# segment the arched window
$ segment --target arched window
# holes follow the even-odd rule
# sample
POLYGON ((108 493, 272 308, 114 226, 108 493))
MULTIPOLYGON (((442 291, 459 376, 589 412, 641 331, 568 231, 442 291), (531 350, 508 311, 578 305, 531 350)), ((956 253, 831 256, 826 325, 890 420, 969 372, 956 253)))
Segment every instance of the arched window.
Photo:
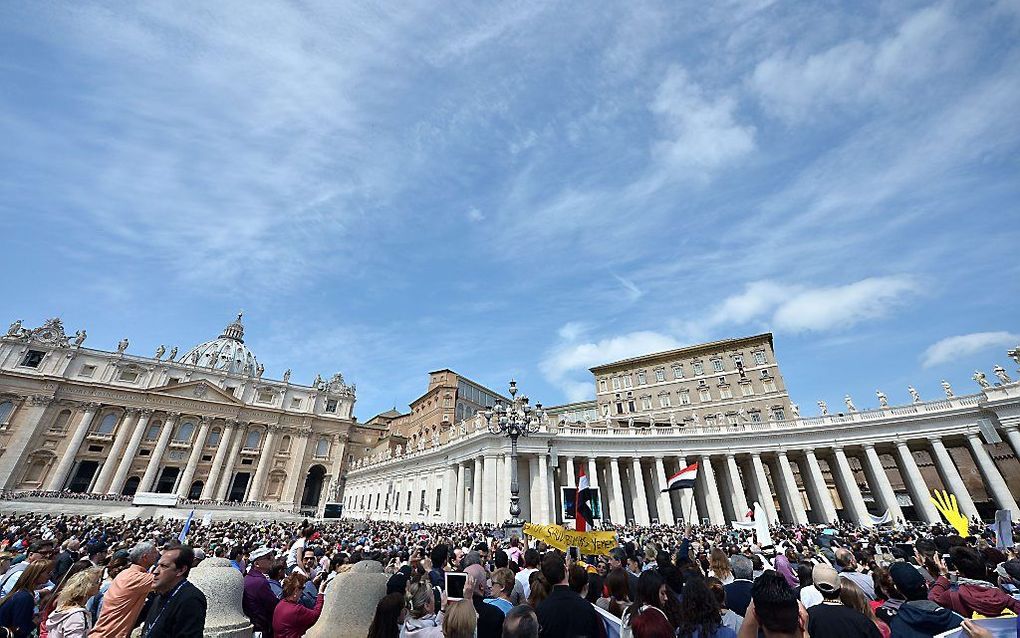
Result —
POLYGON ((162 421, 154 421, 149 425, 145 435, 145 440, 156 440, 159 436, 162 424, 162 421))
POLYGON ((175 440, 179 442, 186 442, 190 441, 195 429, 195 424, 189 421, 182 424, 175 437, 175 440))
POLYGON ((0 423, 5 423, 13 411, 14 406, 11 401, 7 400, 0 403, 0 423))
POLYGON ((328 439, 324 438, 320 438, 317 443, 315 455, 319 457, 324 457, 328 455, 329 451, 329 443, 328 439))
POLYGON ((221 430, 217 429, 211 432, 207 438, 206 446, 213 446, 217 445, 220 441, 221 435, 221 430))
POLYGON ((111 434, 116 426, 118 419, 118 414, 111 413, 104 417, 96 431, 99 434, 111 434))
MULTIPOLYGON (((66 430, 67 424, 71 415, 71 410, 62 410, 57 416, 53 424, 51 429, 62 431, 66 430)), ((1 423, 4 419, 0 419, 1 423)))
POLYGON ((261 432, 253 430, 248 433, 244 447, 247 449, 254 449, 259 447, 259 443, 261 439, 261 432))
POLYGON ((281 440, 279 450, 281 452, 289 452, 291 445, 291 438, 289 435, 285 435, 281 440))

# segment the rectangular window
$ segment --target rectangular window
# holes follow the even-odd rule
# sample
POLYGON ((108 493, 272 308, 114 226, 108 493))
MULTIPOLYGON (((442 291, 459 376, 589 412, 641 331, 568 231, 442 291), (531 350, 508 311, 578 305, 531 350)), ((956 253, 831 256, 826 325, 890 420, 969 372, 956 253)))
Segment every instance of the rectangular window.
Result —
POLYGON ((742 396, 752 396, 754 393, 752 384, 749 382, 741 384, 742 396))
POLYGON ((732 357, 734 362, 735 367, 739 368, 743 366, 743 360, 742 355, 735 355, 732 357))
POLYGON ((694 371, 696 375, 703 375, 704 371, 703 363, 699 361, 693 363, 694 371))
POLYGON ((733 414, 728 414, 727 417, 727 421, 729 425, 734 426, 738 425, 738 419, 737 415, 733 414))
POLYGON ((716 417, 713 415, 708 415, 710 416, 706 416, 705 421, 706 425, 711 426, 715 426, 716 424, 716 417))
POLYGON ((709 389, 705 388, 701 388, 699 391, 699 397, 701 402, 706 402, 711 401, 711 395, 709 389))
POLYGON ((617 402, 616 405, 616 413, 618 414, 622 414, 624 413, 623 408, 623 403, 621 402, 617 402))
POLYGON ((772 409, 772 418, 777 421, 785 421, 785 413, 782 407, 777 407, 772 409))
POLYGON ((754 359, 756 365, 766 365, 766 360, 765 353, 762 351, 754 352, 754 359))
POLYGON ((646 374, 644 371, 639 371, 638 374, 638 384, 640 385, 644 385, 647 383, 646 374))
POLYGON ((665 380, 665 371, 662 369, 656 369, 655 372, 656 381, 659 382, 664 382, 665 380))
POLYGON ((119 376, 119 380, 122 381, 132 383, 136 382, 138 380, 139 374, 137 371, 129 370, 122 370, 119 376))
POLYGON ((763 381, 763 387, 765 392, 773 392, 778 391, 774 379, 768 379, 763 381))
POLYGON ((407 496, 407 500, 406 511, 409 512, 411 511, 412 501, 412 492, 408 489, 407 496))
POLYGON ((180 378, 172 377, 170 377, 167 382, 167 386, 171 386, 176 385, 180 383, 180 378))
POLYGON ((381 493, 377 493, 376 495, 375 504, 375 509, 377 510, 379 509, 381 493))
POLYGON ((337 411, 338 404, 337 400, 333 399, 327 399, 325 409, 326 413, 336 413, 337 411))
POLYGON ((755 423, 761 423, 762 419, 761 418, 761 413, 758 411, 752 411, 750 414, 751 421, 755 423))
POLYGON ((625 388, 632 388, 632 377, 628 374, 627 376, 623 377, 624 385, 625 388))
POLYGON ((614 377, 612 380, 613 389, 618 390, 622 389, 622 385, 621 381, 619 377, 614 377))
POLYGON ((600 379, 599 382, 599 386, 600 392, 606 392, 607 390, 607 384, 605 379, 600 379))
POLYGON ((632 399, 628 401, 628 411, 632 413, 636 411, 635 408, 635 403, 633 399, 632 399))
POLYGON ((258 393, 257 398, 258 403, 273 403, 273 393, 267 391, 263 391, 258 393))
POLYGON ((652 410, 652 401, 650 397, 642 397, 641 402, 642 400, 642 410, 652 410))
POLYGON ((732 389, 728 386, 720 388, 720 399, 733 399, 732 389))
POLYGON ((96 370, 96 365, 83 365, 80 371, 79 376, 87 378, 92 378, 96 370))
POLYGON ((422 513, 425 511, 426 505, 426 490, 421 490, 421 495, 419 512, 422 513))
POLYGON ((684 390, 679 393, 680 403, 682 405, 688 405, 691 403, 690 398, 690 394, 688 390, 684 390))
POLYGON ((46 354, 44 352, 35 350, 28 350, 21 362, 20 366, 31 368, 38 368, 46 354))
POLYGON ((683 370, 680 364, 672 367, 674 379, 682 379, 684 375, 683 374, 683 370))
POLYGON ((713 359, 712 362, 713 368, 715 372, 723 372, 723 361, 720 359, 713 359))
POLYGON ((665 408, 671 407, 671 402, 669 394, 664 394, 659 396, 660 407, 665 408))
POLYGON ((394 493, 395 497, 394 506, 394 510, 399 511, 399 498, 400 494, 398 490, 397 492, 394 493))
POLYGON ((603 404, 602 407, 602 415, 605 416, 609 416, 610 411, 610 407, 609 404, 603 404))
POLYGON ((301 399, 299 398, 292 398, 291 403, 291 408, 293 409, 297 409, 301 407, 301 399))
POLYGON ((434 513, 438 514, 441 510, 441 497, 442 491, 441 489, 437 489, 436 493, 434 513))

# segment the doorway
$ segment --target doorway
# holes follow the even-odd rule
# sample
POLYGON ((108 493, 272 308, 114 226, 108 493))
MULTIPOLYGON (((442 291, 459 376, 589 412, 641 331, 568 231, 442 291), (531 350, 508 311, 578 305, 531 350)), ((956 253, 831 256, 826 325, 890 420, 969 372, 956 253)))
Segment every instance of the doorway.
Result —
POLYGON ((180 472, 180 469, 176 467, 165 467, 162 472, 156 486, 155 493, 172 493, 175 483, 180 472))
POLYGON ((98 461, 86 460, 80 462, 77 469, 67 487, 68 491, 78 493, 83 493, 88 491, 99 465, 98 461))
POLYGON ((231 488, 228 494, 227 500, 231 502, 240 502, 245 500, 245 494, 250 478, 250 474, 246 472, 242 472, 236 474, 232 483, 231 488))
POLYGON ((301 502, 301 507, 317 507, 320 499, 326 470, 323 466, 317 464, 310 468, 306 479, 301 502))

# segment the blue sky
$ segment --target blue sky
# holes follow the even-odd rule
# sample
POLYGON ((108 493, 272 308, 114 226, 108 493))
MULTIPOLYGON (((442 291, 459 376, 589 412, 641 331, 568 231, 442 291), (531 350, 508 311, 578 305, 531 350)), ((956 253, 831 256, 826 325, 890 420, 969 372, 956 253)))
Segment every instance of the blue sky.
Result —
POLYGON ((942 377, 971 393, 973 369, 1009 363, 1003 351, 1020 343, 1020 6, 1015 2, 807 3, 733 0, 713 3, 245 3, 6 3, 0 9, 0 210, 2 221, 3 316, 33 324, 59 314, 70 329, 88 328, 90 346, 111 349, 126 335, 134 353, 149 354, 161 343, 185 348, 216 335, 239 308, 246 312, 247 341, 275 379, 291 367, 298 382, 339 371, 359 385, 358 417, 405 405, 425 389, 426 371, 448 366, 498 390, 514 375, 533 398, 551 404, 591 397, 590 365, 682 344, 771 330, 793 399, 810 415, 818 398, 837 406, 848 391, 861 408, 876 405, 875 389, 905 403, 907 383, 934 399, 942 377))

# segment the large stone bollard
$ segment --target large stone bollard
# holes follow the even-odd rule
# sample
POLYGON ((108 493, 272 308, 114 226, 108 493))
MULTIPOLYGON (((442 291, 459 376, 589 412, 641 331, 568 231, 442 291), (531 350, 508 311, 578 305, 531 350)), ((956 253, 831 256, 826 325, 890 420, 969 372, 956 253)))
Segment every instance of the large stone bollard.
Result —
POLYGON ((210 557, 203 560, 189 575, 189 580, 205 594, 207 601, 207 614, 203 635, 207 637, 226 638, 252 638, 253 626, 242 610, 242 601, 244 584, 242 574, 225 558, 210 557))
POLYGON ((322 614, 317 622, 306 635, 306 638, 358 637, 367 635, 378 603, 386 594, 386 586, 389 576, 383 572, 383 566, 379 561, 364 560, 354 565, 350 571, 337 575, 327 587, 322 614))

